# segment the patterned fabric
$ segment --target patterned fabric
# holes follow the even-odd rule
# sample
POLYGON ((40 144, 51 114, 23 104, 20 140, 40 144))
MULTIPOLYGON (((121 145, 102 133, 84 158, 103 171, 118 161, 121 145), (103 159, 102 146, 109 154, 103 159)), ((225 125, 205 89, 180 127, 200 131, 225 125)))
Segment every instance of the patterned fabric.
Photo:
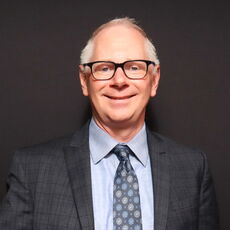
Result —
POLYGON ((114 184, 113 207, 113 222, 114 230, 142 230, 141 213, 140 201, 138 181, 135 172, 130 163, 129 156, 131 152, 130 148, 127 145, 119 144, 118 143, 112 151, 118 158, 120 162, 117 169, 114 180, 114 184))

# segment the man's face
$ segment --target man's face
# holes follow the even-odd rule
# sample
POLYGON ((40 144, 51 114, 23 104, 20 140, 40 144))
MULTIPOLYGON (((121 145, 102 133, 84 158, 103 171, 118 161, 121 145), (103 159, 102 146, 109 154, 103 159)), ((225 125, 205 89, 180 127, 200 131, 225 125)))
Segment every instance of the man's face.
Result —
MULTIPOLYGON (((155 96, 160 74, 159 66, 154 67, 151 63, 148 68, 148 72, 144 79, 136 80, 128 79, 121 68, 118 68, 113 78, 109 80, 98 81, 91 76, 86 74, 82 71, 80 71, 80 77, 83 93, 85 96, 89 96, 91 102, 93 115, 95 120, 100 126, 105 128, 108 127, 124 128, 128 125, 142 125, 145 117, 145 111, 149 98, 155 96)), ((149 59, 146 53, 144 37, 136 30, 132 28, 128 28, 122 25, 116 25, 102 30, 95 36, 93 54, 89 62, 98 61, 112 61, 117 63, 121 63, 128 60, 135 60, 140 59, 149 60, 149 59)), ((80 65, 81 70, 84 68, 80 65)))

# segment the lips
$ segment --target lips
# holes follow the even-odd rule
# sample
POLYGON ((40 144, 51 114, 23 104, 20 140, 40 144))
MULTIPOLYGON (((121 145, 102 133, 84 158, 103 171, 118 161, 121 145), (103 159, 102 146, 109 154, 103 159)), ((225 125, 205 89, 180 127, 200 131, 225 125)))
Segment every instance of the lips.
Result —
POLYGON ((135 96, 135 94, 133 95, 122 96, 118 96, 104 95, 108 98, 114 100, 123 100, 131 98, 135 96))

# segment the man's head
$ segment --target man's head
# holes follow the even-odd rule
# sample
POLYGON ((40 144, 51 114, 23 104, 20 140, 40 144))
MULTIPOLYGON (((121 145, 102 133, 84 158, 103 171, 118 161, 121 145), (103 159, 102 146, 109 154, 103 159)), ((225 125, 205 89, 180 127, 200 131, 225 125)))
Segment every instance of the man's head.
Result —
POLYGON ((159 80, 160 74, 159 62, 154 47, 147 37, 145 33, 140 27, 135 24, 133 20, 126 18, 113 20, 99 27, 94 33, 92 37, 88 42, 81 55, 80 78, 84 96, 89 96, 92 107, 93 116, 98 125, 106 130, 111 129, 118 129, 132 127, 137 130, 142 126, 144 122, 146 106, 150 97, 155 96, 159 80), (135 62, 129 62, 132 60, 142 60, 135 62), (117 68, 112 62, 119 64, 117 68), (125 62, 125 64, 120 64, 125 62), (82 64, 89 63, 85 65, 82 64))
POLYGON ((91 37, 88 41, 86 45, 82 50, 80 58, 80 62, 81 64, 89 62, 92 56, 94 44, 94 39, 99 32, 104 29, 109 27, 117 25, 121 25, 135 29, 141 33, 145 39, 145 45, 146 53, 148 54, 149 60, 151 60, 156 63, 155 64, 159 65, 160 63, 158 58, 157 55, 155 47, 151 41, 147 36, 147 35, 143 29, 139 26, 137 24, 135 20, 136 19, 126 17, 124 18, 117 18, 107 22, 108 23, 103 24, 96 29, 93 33, 91 37))

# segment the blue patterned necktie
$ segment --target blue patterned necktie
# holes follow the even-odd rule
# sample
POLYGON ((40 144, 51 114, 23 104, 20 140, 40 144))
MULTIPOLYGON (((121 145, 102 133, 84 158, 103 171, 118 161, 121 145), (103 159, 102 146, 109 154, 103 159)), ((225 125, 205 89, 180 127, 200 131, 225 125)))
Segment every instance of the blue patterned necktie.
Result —
POLYGON ((132 152, 128 146, 123 144, 117 144, 112 151, 118 158, 120 162, 117 169, 114 180, 113 201, 113 230, 142 230, 141 213, 139 189, 137 177, 133 168, 130 162, 129 157, 130 153, 132 152))

